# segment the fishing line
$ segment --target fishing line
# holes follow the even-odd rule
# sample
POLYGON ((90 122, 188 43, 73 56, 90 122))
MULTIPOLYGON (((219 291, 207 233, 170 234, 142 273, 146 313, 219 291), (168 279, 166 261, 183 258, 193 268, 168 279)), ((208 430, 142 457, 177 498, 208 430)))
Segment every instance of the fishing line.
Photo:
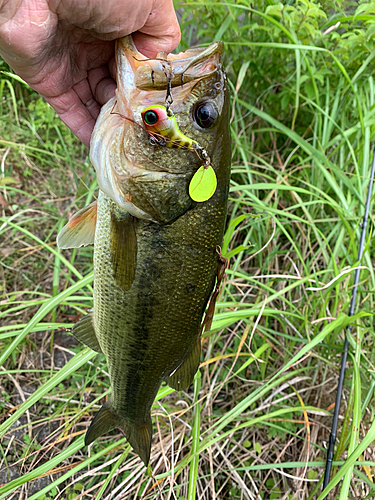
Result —
MULTIPOLYGON (((329 482, 334 452, 341 399, 346 367, 347 357, 348 353, 349 339, 352 329, 352 325, 349 325, 345 338, 344 347, 341 364, 334 411, 326 463, 323 485, 323 491, 329 482)), ((362 259, 365 243, 366 229, 367 225, 374 178, 375 170, 375 147, 373 153, 373 160, 371 170, 365 209, 362 224, 357 261, 358 265, 362 259)), ((359 264, 355 271, 354 283, 353 286, 349 313, 349 317, 354 315, 357 292, 360 275, 360 268, 359 264)), ((326 500, 327 496, 323 499, 326 500)))

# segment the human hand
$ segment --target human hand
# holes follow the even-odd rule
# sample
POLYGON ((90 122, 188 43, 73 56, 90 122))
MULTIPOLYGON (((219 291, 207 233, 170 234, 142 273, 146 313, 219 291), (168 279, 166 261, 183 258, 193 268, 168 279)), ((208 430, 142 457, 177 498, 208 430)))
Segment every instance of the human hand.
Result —
POLYGON ((173 5, 172 0, 78 0, 0 0, 0 54, 19 76, 44 97, 59 115, 62 120, 85 145, 89 146, 90 138, 97 117, 103 104, 115 94, 116 83, 112 77, 114 70, 114 45, 116 39, 131 33, 139 51, 148 57, 153 57, 160 51, 171 52, 180 41, 180 32, 173 5))

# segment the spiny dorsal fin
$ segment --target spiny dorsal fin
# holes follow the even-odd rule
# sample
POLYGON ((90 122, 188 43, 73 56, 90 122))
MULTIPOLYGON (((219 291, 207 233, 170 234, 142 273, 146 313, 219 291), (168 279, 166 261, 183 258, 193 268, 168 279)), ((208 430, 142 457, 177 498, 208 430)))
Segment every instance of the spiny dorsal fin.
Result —
POLYGON ((102 353, 102 351, 99 343, 94 329, 93 318, 93 310, 91 309, 86 316, 82 317, 73 327, 71 332, 74 337, 81 342, 93 350, 97 352, 102 353))
POLYGON ((195 374, 198 369, 200 363, 201 347, 201 343, 200 338, 194 345, 192 350, 185 361, 182 364, 173 374, 166 378, 166 383, 172 388, 178 390, 182 390, 186 389, 190 386, 193 381, 195 374))
POLYGON ((134 217, 129 214, 122 216, 112 213, 110 239, 111 237, 111 259, 114 277, 117 284, 125 291, 129 290, 134 280, 137 260, 137 239, 135 227, 136 222, 134 217))
POLYGON ((94 240, 97 216, 97 202, 95 201, 77 212, 70 218, 68 223, 62 228, 57 237, 57 244, 61 249, 72 248, 77 248, 94 244, 94 240))

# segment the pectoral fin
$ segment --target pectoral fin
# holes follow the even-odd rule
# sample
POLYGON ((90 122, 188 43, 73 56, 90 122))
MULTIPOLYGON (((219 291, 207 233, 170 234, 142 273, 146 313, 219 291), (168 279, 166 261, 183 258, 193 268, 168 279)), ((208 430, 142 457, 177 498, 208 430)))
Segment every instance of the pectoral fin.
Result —
POLYGON ((126 436, 129 443, 140 457, 146 466, 148 466, 150 460, 152 429, 151 417, 145 424, 134 424, 127 422, 122 418, 116 415, 112 407, 111 401, 107 401, 98 412, 95 417, 86 433, 85 440, 85 445, 87 446, 101 436, 116 428, 120 428, 124 430, 126 436))
POLYGON ((97 352, 102 353, 101 348, 95 333, 93 321, 93 310, 90 310, 87 315, 83 317, 73 326, 71 334, 78 340, 93 350, 97 352))
POLYGON ((118 285, 125 291, 129 290, 134 280, 137 260, 137 240, 135 227, 136 221, 130 214, 120 217, 113 213, 111 221, 111 261, 115 280, 118 285))
POLYGON ((195 374, 198 369, 200 363, 201 347, 201 343, 200 338, 195 344, 192 350, 185 361, 182 364, 173 374, 166 378, 166 383, 172 388, 178 390, 182 390, 186 389, 190 386, 193 381, 195 374))
POLYGON ((95 201, 77 212, 70 218, 68 223, 62 228, 57 237, 57 244, 60 249, 77 248, 94 244, 94 240, 97 217, 97 202, 95 201))

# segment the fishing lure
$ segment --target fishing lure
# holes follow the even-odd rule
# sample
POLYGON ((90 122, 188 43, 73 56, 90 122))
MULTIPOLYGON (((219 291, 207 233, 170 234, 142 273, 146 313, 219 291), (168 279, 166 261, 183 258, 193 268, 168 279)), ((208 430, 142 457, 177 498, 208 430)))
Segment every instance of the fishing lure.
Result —
POLYGON ((171 110, 167 110, 166 106, 158 105, 146 107, 142 112, 142 120, 147 130, 157 141, 160 145, 160 141, 164 141, 163 145, 170 148, 188 149, 194 151, 196 151, 199 147, 198 143, 185 135, 179 130, 176 119, 171 110))
POLYGON ((189 194, 192 199, 197 202, 202 202, 206 201, 212 197, 216 190, 217 184, 217 180, 215 172, 210 163, 210 159, 205 150, 197 142, 183 134, 179 129, 176 119, 171 110, 161 105, 155 105, 145 108, 141 113, 143 122, 147 131, 150 133, 152 142, 171 148, 187 149, 195 152, 203 164, 194 175, 189 185, 189 194))

